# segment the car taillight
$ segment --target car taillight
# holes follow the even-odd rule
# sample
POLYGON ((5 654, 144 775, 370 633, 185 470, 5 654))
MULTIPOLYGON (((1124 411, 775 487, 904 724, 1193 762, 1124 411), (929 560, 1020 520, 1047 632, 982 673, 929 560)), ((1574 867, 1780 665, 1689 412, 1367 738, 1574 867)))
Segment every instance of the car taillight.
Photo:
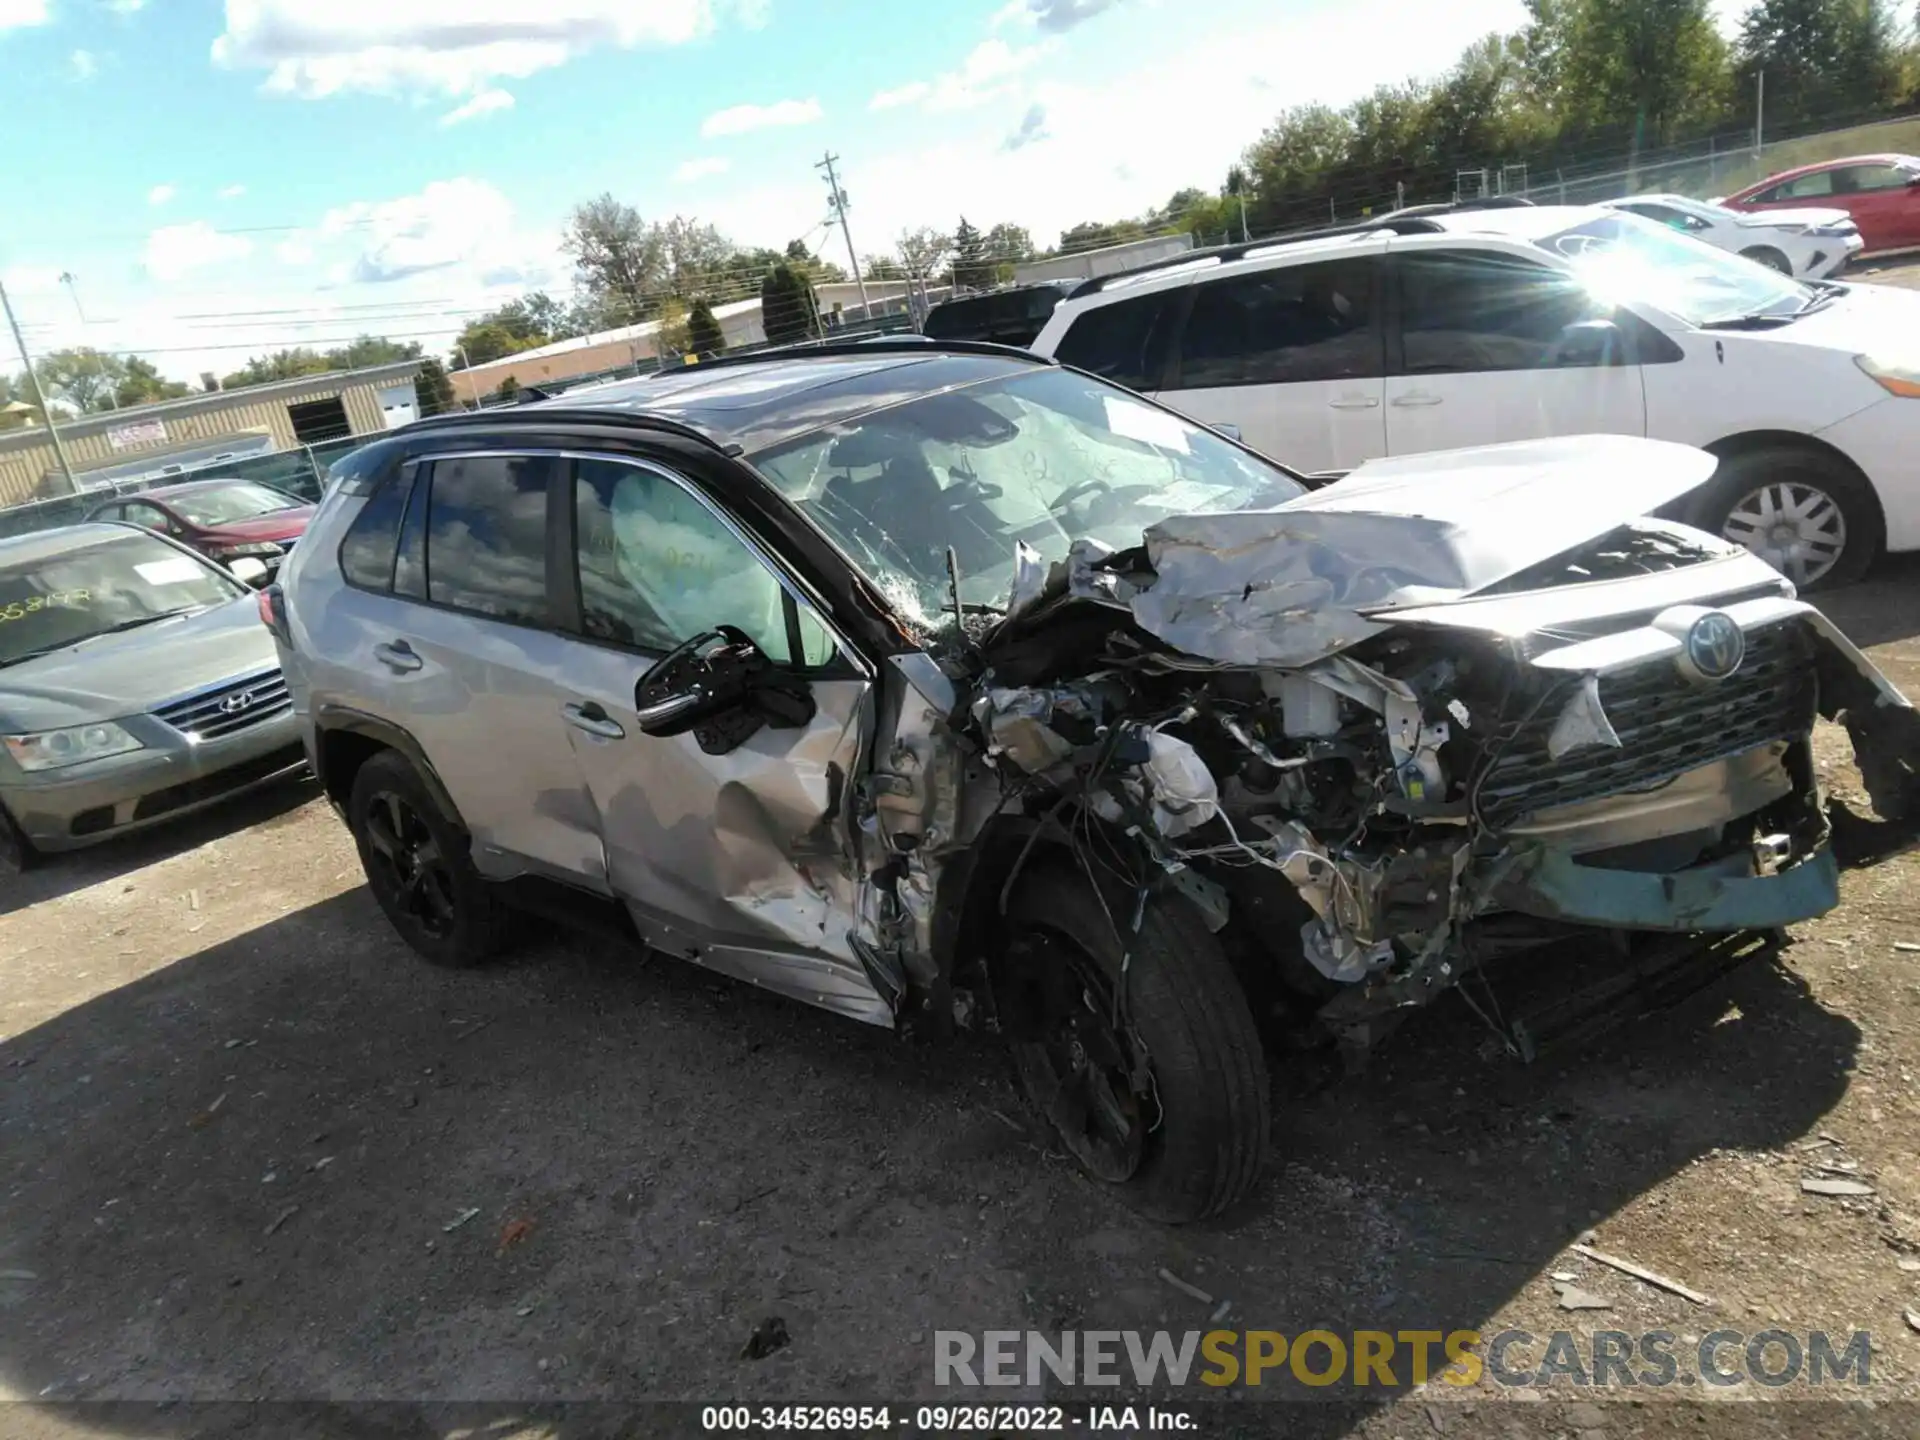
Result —
POLYGON ((261 621, 275 634, 276 638, 284 641, 290 638, 286 620, 283 592, 279 585, 268 585, 256 593, 257 610, 261 621))

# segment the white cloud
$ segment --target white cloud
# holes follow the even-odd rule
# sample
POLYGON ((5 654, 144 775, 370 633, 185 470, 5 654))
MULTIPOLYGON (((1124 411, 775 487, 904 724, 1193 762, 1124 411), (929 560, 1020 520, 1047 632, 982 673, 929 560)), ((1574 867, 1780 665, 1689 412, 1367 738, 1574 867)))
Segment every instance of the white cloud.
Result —
POLYGON ((673 174, 675 182, 686 183, 724 173, 730 169, 731 162, 725 158, 715 157, 689 159, 677 167, 673 174))
POLYGON ((155 230, 149 235, 143 254, 143 266, 152 277, 163 282, 178 280, 194 271, 243 259, 252 252, 252 244, 246 237, 219 232, 202 220, 155 230))
POLYGON ((312 243, 302 236, 297 234, 277 244, 275 248, 275 258, 283 264, 294 266, 303 266, 312 263, 315 253, 312 243))
POLYGON ((145 8, 149 0, 105 0, 106 8, 113 13, 124 16, 131 15, 145 8))
POLYGON ((176 187, 168 182, 152 186, 147 195, 147 201, 150 206, 158 207, 166 204, 176 196, 176 187))
POLYGON ((811 98, 804 100, 784 100, 767 105, 743 104, 716 112, 703 121, 700 134, 707 138, 744 134, 763 129, 803 125, 819 120, 824 113, 817 99, 811 98))
POLYGON ((482 116, 512 108, 515 103, 514 97, 507 91, 497 88, 483 91, 441 117, 439 124, 441 128, 451 127, 482 116))
POLYGON ((29 296, 53 294, 58 290, 62 271, 52 266, 22 266, 9 267, 0 277, 0 282, 14 299, 29 296))
POLYGON ((491 184, 467 178, 429 183, 421 192, 381 202, 358 202, 329 211, 319 227, 323 236, 365 238, 348 275, 361 283, 386 283, 425 272, 472 263, 483 269, 519 268, 522 255, 501 253, 514 230, 514 208, 505 195, 491 184))
POLYGON ((454 97, 478 94, 502 79, 520 79, 594 49, 687 44, 712 30, 717 8, 741 9, 741 0, 723 6, 722 0, 544 0, 538 6, 515 0, 345 0, 226 0, 225 29, 212 44, 213 61, 227 68, 265 70, 267 91, 315 98, 355 90, 454 97))
POLYGON ((23 28, 46 24, 49 19, 47 0, 0 0, 0 32, 15 28, 23 28))
POLYGON ((876 93, 869 103, 869 110, 880 111, 913 104, 926 98, 932 91, 932 85, 925 81, 915 81, 899 87, 876 93))
POLYGON ((869 110, 881 111, 919 103, 929 113, 945 113, 975 108, 1009 94, 1015 86, 1017 76, 1049 52, 1054 42, 1048 41, 1016 48, 995 37, 979 43, 955 70, 938 76, 933 82, 917 81, 876 93, 869 102, 869 110))
POLYGON ((1010 0, 1007 4, 992 17, 991 24, 995 28, 1014 23, 1030 25, 1049 33, 1062 33, 1120 4, 1120 0, 1010 0))
POLYGON ((245 195, 247 191, 247 185, 237 183, 225 186, 218 191, 218 198, 224 200, 234 199, 245 195))
POLYGON ((70 55, 70 66, 72 77, 76 82, 83 82, 91 79, 98 73, 99 65, 98 57, 92 52, 85 49, 76 49, 70 55))

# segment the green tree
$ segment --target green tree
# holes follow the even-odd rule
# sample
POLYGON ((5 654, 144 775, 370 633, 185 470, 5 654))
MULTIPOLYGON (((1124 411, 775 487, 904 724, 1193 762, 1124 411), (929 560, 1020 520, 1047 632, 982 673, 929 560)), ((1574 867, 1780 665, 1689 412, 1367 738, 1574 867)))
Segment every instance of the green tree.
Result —
POLYGON ((1761 0, 1745 13, 1736 49, 1741 94, 1753 94, 1755 72, 1765 71, 1767 128, 1828 124, 1876 113, 1900 96, 1902 57, 1895 43, 1893 18, 1879 0, 1761 0))
POLYGON ((1541 13, 1559 33, 1544 38, 1568 118, 1592 128, 1616 127, 1628 130, 1636 149, 1665 144, 1723 113, 1730 80, 1729 52, 1713 21, 1710 0, 1556 0, 1541 13))
POLYGON ((503 379, 495 389, 493 393, 496 397, 504 401, 514 401, 520 393, 520 386, 516 377, 509 375, 503 379))
POLYGON ((666 227, 645 221, 637 210, 606 193, 576 206, 569 216, 561 246, 574 260, 579 288, 622 324, 635 323, 656 313, 660 298, 667 292, 672 271, 666 227))
POLYGON ((324 352, 330 369, 355 369, 371 367, 420 357, 422 348, 418 342, 398 342, 386 338, 363 334, 345 346, 324 352))
POLYGON ((483 317, 466 325, 457 339, 452 361, 452 369, 464 369, 469 364, 479 366, 543 343, 544 337, 520 336, 496 318, 483 317))
POLYGON ((784 261, 769 270, 762 283, 761 292, 763 329, 769 342, 775 345, 789 344, 818 337, 819 332, 818 302, 812 286, 803 274, 792 265, 784 261))
POLYGON ((689 310, 686 324, 688 347, 692 352, 704 358, 721 354, 726 348, 725 335, 706 298, 696 298, 689 310))
POLYGON ((125 371, 116 388, 115 398, 120 407, 126 407, 181 397, 192 393, 191 387, 185 383, 163 379, 154 365, 138 356, 130 356, 125 359, 125 371))
POLYGON ((223 377, 222 389, 232 389, 326 372, 333 367, 324 355, 308 347, 293 347, 262 357, 252 357, 240 370, 223 377))
POLYGON ((984 236, 962 216, 953 234, 953 252, 952 281, 956 288, 981 289, 991 285, 993 278, 993 265, 988 258, 984 236))
POLYGON ((921 227, 915 230, 902 232, 896 241, 897 252, 904 267, 915 276, 929 280, 942 269, 953 248, 952 237, 927 227, 921 227))
POLYGON ((50 405, 81 414, 114 408, 118 387, 127 375, 125 362, 119 357, 90 347, 80 347, 51 352, 38 360, 34 369, 50 405))
POLYGON ((422 359, 415 383, 419 414, 423 417, 448 413, 457 408, 454 391, 446 370, 436 357, 429 356, 422 359))

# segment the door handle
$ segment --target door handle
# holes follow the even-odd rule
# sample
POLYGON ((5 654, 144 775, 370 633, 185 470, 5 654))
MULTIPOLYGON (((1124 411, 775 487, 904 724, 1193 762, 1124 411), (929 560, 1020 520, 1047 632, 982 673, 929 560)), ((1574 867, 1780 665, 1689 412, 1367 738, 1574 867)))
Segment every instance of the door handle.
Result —
POLYGON ((1330 408, 1347 410, 1376 408, 1381 404, 1377 396, 1349 396, 1333 399, 1329 403, 1330 408))
POLYGON ((407 641, 401 639, 390 643, 376 645, 373 649, 374 657, 395 672, 403 673, 421 670, 424 662, 411 648, 407 641))
POLYGON ((625 733, 623 727, 606 714, 602 707, 594 702, 563 704, 562 712, 568 724, 585 733, 604 739, 622 739, 625 733))
POLYGON ((1396 407, 1409 408, 1429 407, 1441 404, 1443 400, 1441 396, 1425 392, 1414 392, 1395 397, 1391 403, 1396 407))

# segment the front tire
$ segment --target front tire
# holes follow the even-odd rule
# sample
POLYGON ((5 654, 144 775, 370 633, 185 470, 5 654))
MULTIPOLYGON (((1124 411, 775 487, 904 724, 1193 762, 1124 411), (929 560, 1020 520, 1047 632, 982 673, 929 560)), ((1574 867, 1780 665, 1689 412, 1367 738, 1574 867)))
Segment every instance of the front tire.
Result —
POLYGON ((504 936, 505 908, 471 863, 464 834, 440 808, 408 759, 390 749, 368 759, 356 773, 348 804, 348 822, 374 897, 405 942, 428 962, 445 967, 470 967, 498 952, 504 936))
POLYGON ((1695 525, 1742 545, 1781 571, 1802 591, 1820 591, 1853 583, 1864 575, 1884 543, 1884 523, 1869 486, 1856 474, 1825 455, 1788 446, 1770 446, 1725 458, 1694 511, 1695 525))
POLYGON ((39 858, 39 853, 21 831, 4 807, 0 805, 0 876, 18 875, 32 867, 39 858))
POLYGON ((1762 246, 1748 249, 1741 252, 1743 257, 1783 274, 1792 275, 1792 264, 1783 253, 1771 247, 1762 246))
MULTIPOLYGON (((1180 1224, 1220 1213, 1248 1195, 1261 1177, 1270 1140, 1270 1085, 1255 1022, 1225 952, 1194 911, 1179 899, 1161 896, 1147 905, 1138 931, 1124 947, 1097 892, 1073 865, 1036 862, 1015 891, 1008 908, 1009 937, 996 980, 1018 1079, 1029 1104, 1089 1175, 1112 1186, 1123 1203, 1154 1220, 1180 1224)), ((1128 906, 1113 909, 1125 925, 1128 906)))

